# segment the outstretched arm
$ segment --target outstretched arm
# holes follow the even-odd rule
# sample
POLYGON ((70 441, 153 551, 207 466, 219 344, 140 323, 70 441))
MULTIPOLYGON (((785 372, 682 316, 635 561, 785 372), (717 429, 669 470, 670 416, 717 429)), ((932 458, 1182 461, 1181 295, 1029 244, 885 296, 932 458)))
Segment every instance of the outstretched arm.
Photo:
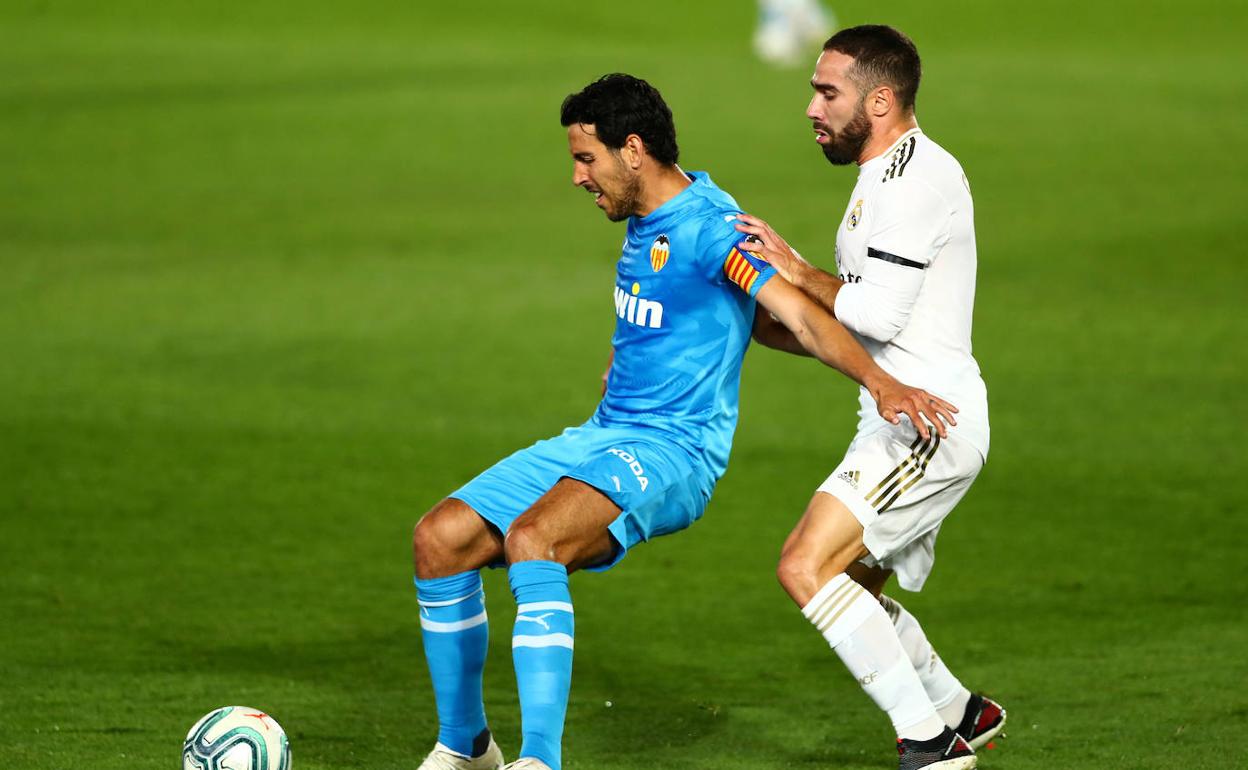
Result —
POLYGON ((765 308, 760 304, 756 306, 756 311, 752 334, 754 340, 760 344, 770 348, 797 355, 810 357, 811 353, 806 350, 791 331, 765 308))
POLYGON ((799 343, 823 363, 836 369, 867 389, 875 401, 881 417, 893 424, 898 424, 903 413, 909 416, 920 435, 927 439, 929 435, 925 420, 936 427, 941 436, 946 436, 946 424, 955 425, 956 406, 923 390, 902 384, 878 366, 852 335, 823 308, 781 276, 776 276, 763 285, 756 295, 760 305, 788 328, 799 343))

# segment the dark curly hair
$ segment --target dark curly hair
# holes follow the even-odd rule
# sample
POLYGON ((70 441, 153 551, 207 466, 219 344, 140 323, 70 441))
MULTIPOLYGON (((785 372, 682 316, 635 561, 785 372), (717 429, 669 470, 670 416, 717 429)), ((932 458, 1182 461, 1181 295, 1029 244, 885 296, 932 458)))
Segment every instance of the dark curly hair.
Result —
POLYGON ((566 97, 561 106, 561 124, 566 127, 575 124, 592 124, 596 127, 597 137, 607 148, 617 150, 623 147, 628 136, 634 133, 641 138, 648 153, 659 162, 669 166, 677 163, 679 152, 672 113, 659 92, 646 81, 623 73, 614 73, 603 76, 580 91, 566 97))

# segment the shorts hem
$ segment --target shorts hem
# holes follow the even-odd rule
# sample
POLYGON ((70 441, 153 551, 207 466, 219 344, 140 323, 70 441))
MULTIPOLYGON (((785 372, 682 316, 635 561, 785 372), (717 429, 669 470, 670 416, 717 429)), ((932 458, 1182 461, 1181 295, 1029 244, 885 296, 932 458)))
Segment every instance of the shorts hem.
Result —
POLYGON ((627 553, 631 545, 626 542, 625 537, 626 529, 624 521, 628 514, 628 508, 608 490, 601 487, 596 483, 585 477, 574 472, 564 473, 561 478, 568 478, 584 483, 602 494, 610 500, 620 509, 620 513, 608 524, 607 530, 614 543, 614 551, 611 557, 602 563, 584 568, 585 571, 599 572, 608 570, 620 562, 627 553))
POLYGON ((560 477, 560 481, 564 478, 575 480, 585 484, 597 491, 607 498, 620 509, 621 514, 627 510, 627 506, 611 491, 603 488, 595 481, 588 478, 588 474, 578 474, 574 468, 560 477))
POLYGON ((475 513, 505 536, 508 527, 503 525, 501 517, 496 517, 491 515, 484 510, 485 506, 481 505, 477 500, 474 500, 472 495, 465 493, 462 489, 454 492, 448 495, 448 499, 455 499, 465 504, 475 513))
POLYGON ((856 489, 844 480, 833 476, 827 480, 817 488, 817 492, 825 493, 835 498, 846 506, 864 529, 863 540, 868 549, 877 559, 882 558, 867 541, 871 526, 880 516, 856 489))

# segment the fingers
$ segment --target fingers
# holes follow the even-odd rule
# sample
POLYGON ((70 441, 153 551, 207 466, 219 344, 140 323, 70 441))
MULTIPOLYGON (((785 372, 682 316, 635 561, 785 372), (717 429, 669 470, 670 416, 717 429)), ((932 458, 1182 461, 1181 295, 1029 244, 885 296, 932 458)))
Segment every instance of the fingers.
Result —
POLYGON ((790 251, 784 242, 776 237, 772 236, 761 238, 754 236, 741 241, 737 245, 738 249, 758 254, 771 261, 776 258, 786 261, 794 261, 790 251))
POLYGON ((742 241, 737 244, 737 248, 741 250, 749 251, 753 253, 760 253, 767 247, 761 240, 751 240, 747 239, 742 241))
POLYGON ((956 426, 957 422, 952 413, 949 409, 937 403, 933 403, 932 410, 936 412, 944 423, 950 426, 956 426))
POLYGON ((923 391, 919 391, 924 402, 921 406, 925 415, 937 427, 942 438, 947 436, 946 426, 956 426, 957 422, 954 415, 958 410, 952 403, 923 391))
POLYGON ((880 415, 893 424, 899 424, 901 414, 905 414, 914 426, 917 433, 926 441, 932 436, 930 428, 934 428, 940 437, 947 438, 949 427, 958 425, 954 415, 958 412, 957 407, 948 401, 917 388, 907 388, 903 386, 902 390, 894 396, 880 399, 880 415))
POLYGON ((739 250, 750 252, 775 267, 786 280, 791 280, 791 269, 792 259, 786 252, 777 248, 773 245, 762 241, 748 240, 736 244, 739 250))
POLYGON ((940 437, 947 438, 947 427, 946 423, 937 410, 933 408, 930 404, 923 404, 918 407, 926 421, 935 427, 940 437))
POLYGON ((907 413, 915 423, 916 428, 925 439, 929 436, 926 430, 925 423, 929 423, 936 428, 939 435, 945 439, 948 435, 948 427, 956 426, 957 422, 954 414, 959 410, 952 403, 921 390, 916 389, 907 397, 907 404, 921 413, 924 419, 920 420, 917 415, 907 410, 907 413))
POLYGON ((947 419, 952 419, 952 414, 946 417, 941 414, 942 408, 937 405, 937 400, 922 390, 914 389, 906 395, 904 401, 906 407, 906 412, 910 417, 920 435, 926 440, 931 436, 927 428, 929 424, 935 428, 940 437, 947 438, 947 419))
POLYGON ((906 405, 902 408, 909 418, 919 434, 926 442, 930 437, 930 432, 926 421, 920 418, 920 413, 912 400, 907 400, 906 405))
MULTIPOLYGON (((744 227, 737 224, 736 229, 747 234, 747 237, 738 244, 738 248, 754 251, 761 251, 763 247, 767 245, 768 241, 764 236, 767 232, 766 228, 750 227, 744 227)), ((775 242, 773 238, 771 242, 775 242)))
POLYGON ((778 239, 765 228, 756 228, 752 227, 744 228, 738 225, 736 229, 741 232, 746 234, 746 242, 774 242, 778 239))
POLYGON ((735 229, 758 240, 745 240, 738 244, 737 248, 760 256, 778 269, 786 280, 793 280, 790 267, 794 262, 803 261, 792 252, 792 248, 763 219, 747 214, 740 214, 735 229))
POLYGON ((734 228, 738 231, 771 241, 782 241, 772 228, 764 221, 756 217, 742 214, 738 216, 738 221, 734 228))

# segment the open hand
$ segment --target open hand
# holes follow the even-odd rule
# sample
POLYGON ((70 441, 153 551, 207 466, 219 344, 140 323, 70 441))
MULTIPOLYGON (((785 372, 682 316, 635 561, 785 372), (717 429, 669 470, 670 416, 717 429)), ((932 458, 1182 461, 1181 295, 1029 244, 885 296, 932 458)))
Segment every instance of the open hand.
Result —
POLYGON ((799 272, 811 266, 777 233, 763 219, 747 214, 740 214, 735 229, 752 237, 738 244, 738 248, 754 253, 772 265, 785 280, 799 286, 799 272))
POLYGON ((957 425, 954 415, 958 410, 953 404, 918 388, 914 388, 893 380, 891 383, 881 388, 875 396, 879 413, 885 420, 895 425, 900 423, 900 415, 904 414, 908 416, 921 437, 925 440, 930 438, 929 424, 934 427, 942 438, 947 437, 947 426, 957 425))

